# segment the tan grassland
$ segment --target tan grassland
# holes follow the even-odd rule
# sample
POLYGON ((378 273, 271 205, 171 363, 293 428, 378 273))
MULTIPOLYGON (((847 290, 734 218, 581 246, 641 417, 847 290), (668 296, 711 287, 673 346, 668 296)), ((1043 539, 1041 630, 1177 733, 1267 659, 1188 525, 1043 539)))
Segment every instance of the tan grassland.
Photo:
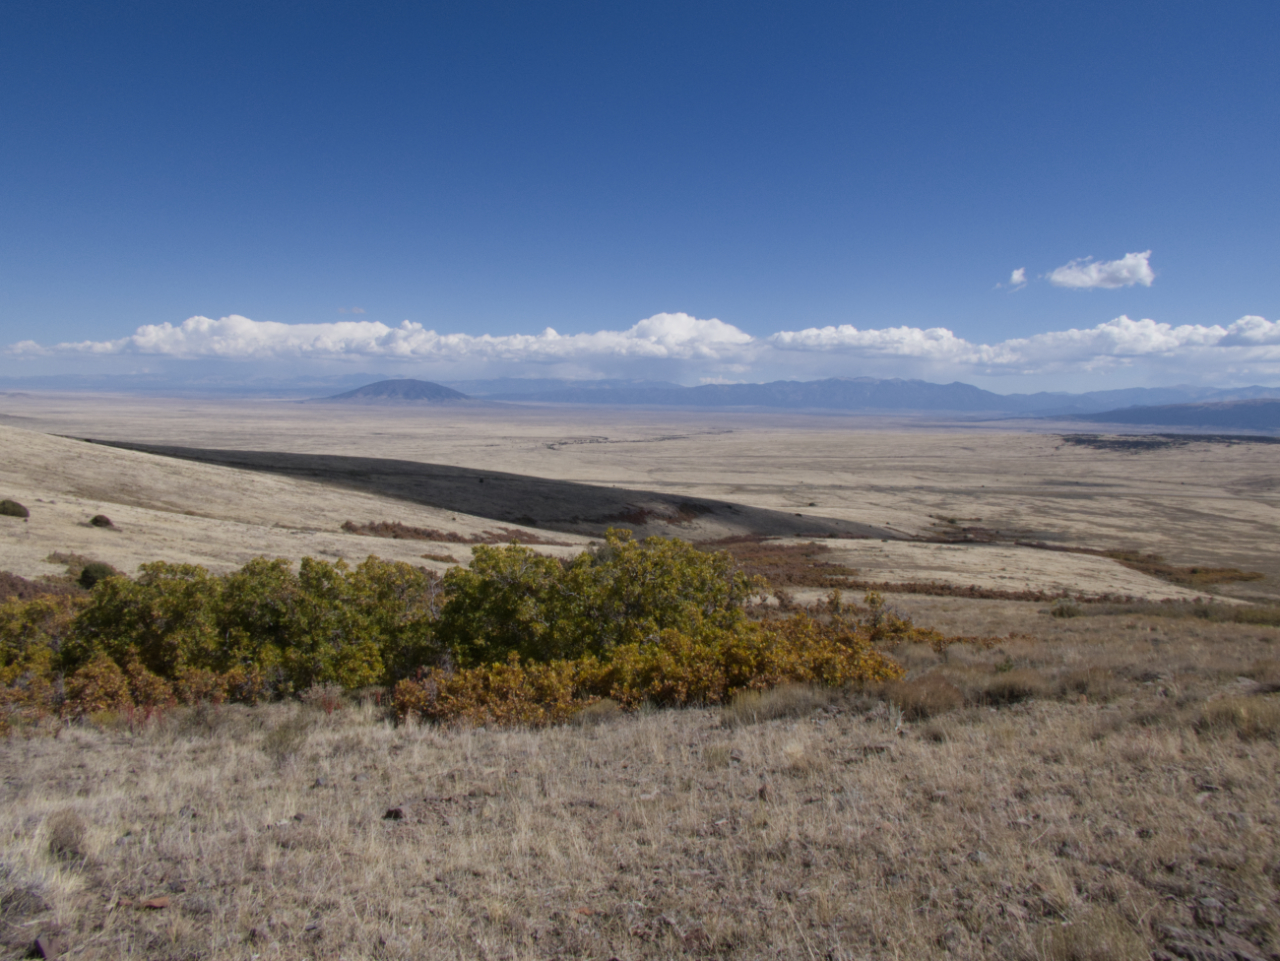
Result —
MULTIPOLYGON (((94 959, 718 958, 1249 961, 1280 958, 1280 648, 1280 628, 1133 612, 1055 617, 1046 603, 891 594, 888 603, 920 625, 995 642, 894 649, 907 677, 883 688, 831 691, 784 689, 726 707, 619 715, 598 709, 580 723, 537 731, 393 725, 371 693, 331 712, 296 704, 183 708, 152 719, 109 717, 37 730, 0 742, 0 949, 16 959, 40 943, 58 957, 94 959)), ((92 445, 54 435, 206 449, 351 455, 513 474, 739 504, 759 511, 819 516, 883 531, 876 539, 823 541, 864 579, 1179 599, 1196 594, 1100 557, 1019 546, 1017 540, 1096 549, 1157 551, 1173 563, 1259 570, 1265 579, 1215 587, 1224 598, 1270 602, 1279 595, 1280 446, 1196 444, 1138 453, 1076 448, 1026 426, 721 413, 388 409, 63 396, 0 397, 0 493, 30 506, 31 520, 0 517, 0 569, 31 577, 60 573, 50 552, 80 552, 130 571, 145 559, 192 560, 225 571, 256 555, 415 558, 438 550, 466 562, 467 546, 344 534, 343 521, 383 521, 474 535, 500 525, 491 517, 307 479, 92 445), (960 538, 967 528, 996 543, 935 543, 902 537, 960 538), (93 513, 109 514, 118 530, 89 527, 93 513)), ((695 517, 664 525, 671 535, 709 537, 695 517)), ((526 531, 584 545, 590 538, 538 526, 526 531)))
POLYGON ((1276 629, 1124 616, 1053 619, 1027 603, 906 597, 916 618, 953 630, 1034 632, 993 649, 901 650, 918 692, 943 681, 962 693, 931 717, 908 721, 873 692, 774 696, 799 715, 759 721, 715 710, 668 711, 535 732, 392 727, 373 706, 349 706, 332 714, 294 706, 187 710, 133 729, 120 722, 8 743, 0 755, 4 936, 16 958, 42 931, 84 958, 803 958, 1252 959, 1280 952, 1280 863, 1274 788, 1280 775, 1277 696, 1276 629), (963 698, 1010 678, 1029 690, 1026 700, 998 707, 963 698), (1243 704, 1265 719, 1259 730, 1232 721, 1243 704))
MULTIPOLYGON (((937 578, 960 584, 1016 583, 1040 589, 1164 597, 1192 594, 1105 560, 1014 546, 1019 539, 1090 548, 1156 551, 1176 564, 1233 567, 1264 572, 1265 580, 1221 587, 1220 593, 1245 598, 1280 597, 1277 510, 1280 500, 1280 445, 1192 445, 1139 454, 1063 445, 1055 433, 906 419, 747 414, 526 409, 348 408, 283 401, 231 402, 110 397, 0 396, 0 484, 9 496, 44 502, 25 527, 0 517, 0 568, 28 576, 55 572, 42 561, 51 549, 90 554, 128 571, 145 559, 194 560, 223 570, 255 555, 413 558, 428 550, 418 543, 342 535, 342 522, 397 521, 411 526, 474 533, 499 526, 488 517, 268 473, 222 468, 63 441, 49 434, 194 448, 381 458, 722 501, 792 517, 828 518, 883 533, 890 543, 855 541, 849 561, 868 580, 937 578), (892 542, 893 537, 954 535, 968 526, 997 531, 1001 549, 978 543, 952 547, 892 542), (129 519, 111 533, 79 526, 95 512, 129 519)), ((702 540, 732 531, 704 530, 695 521, 658 527, 663 532, 702 540)), ((446 552, 465 563, 468 549, 451 545, 446 552)), ((554 539, 586 543, 587 537, 558 533, 554 539)), ((519 505, 519 485, 504 496, 519 505)))

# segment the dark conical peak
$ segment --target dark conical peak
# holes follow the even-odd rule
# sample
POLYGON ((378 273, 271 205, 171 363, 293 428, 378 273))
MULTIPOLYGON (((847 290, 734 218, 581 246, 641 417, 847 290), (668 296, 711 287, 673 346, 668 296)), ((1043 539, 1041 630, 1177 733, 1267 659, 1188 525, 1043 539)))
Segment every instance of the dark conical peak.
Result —
POLYGON ((324 399, 334 401, 375 401, 398 402, 452 403, 468 400, 467 395, 447 387, 435 383, 413 379, 398 379, 382 381, 324 399))

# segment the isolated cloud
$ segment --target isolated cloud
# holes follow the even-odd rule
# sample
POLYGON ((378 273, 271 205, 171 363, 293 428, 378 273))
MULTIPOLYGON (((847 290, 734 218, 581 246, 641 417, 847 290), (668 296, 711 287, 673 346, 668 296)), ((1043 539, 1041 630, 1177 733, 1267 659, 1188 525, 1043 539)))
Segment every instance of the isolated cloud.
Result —
POLYGON ((1077 289, 1113 289, 1137 285, 1151 287, 1155 277, 1149 261, 1152 252, 1148 250, 1140 253, 1128 253, 1122 258, 1114 261, 1096 262, 1091 258, 1076 259, 1054 270, 1047 275, 1050 283, 1056 286, 1077 289))
POLYGON ((364 320, 295 325, 256 321, 237 315, 216 319, 193 317, 179 325, 144 325, 127 338, 43 346, 27 340, 6 349, 8 355, 41 355, 63 364, 71 355, 99 361, 105 357, 277 362, 352 361, 443 378, 469 373, 492 375, 558 371, 558 376, 644 375, 707 382, 859 375, 981 378, 1080 374, 1118 368, 1182 380, 1280 378, 1280 322, 1250 315, 1227 325, 1176 325, 1121 316, 1089 328, 1053 331, 988 344, 969 341, 947 328, 827 326, 780 332, 760 339, 718 319, 699 319, 683 313, 663 313, 647 318, 624 330, 562 335, 550 327, 537 334, 491 335, 441 334, 407 320, 395 327, 364 320))
POLYGON ((1027 282, 1026 273, 1026 267, 1013 270, 1011 273, 1008 285, 1015 288, 1025 286, 1027 282))

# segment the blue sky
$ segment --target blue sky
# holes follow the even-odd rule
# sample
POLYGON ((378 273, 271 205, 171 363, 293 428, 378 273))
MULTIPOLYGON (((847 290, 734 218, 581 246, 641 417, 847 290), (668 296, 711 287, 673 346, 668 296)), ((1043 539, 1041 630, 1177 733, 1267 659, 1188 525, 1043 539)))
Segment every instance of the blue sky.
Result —
POLYGON ((0 375, 144 372, 248 379, 362 371, 443 379, 499 375, 661 377, 686 382, 869 375, 961 379, 998 390, 1081 389, 1177 383, 1280 383, 1280 73, 1274 68, 1280 9, 1275 3, 668 3, 56 3, 9 0, 0 18, 0 375))

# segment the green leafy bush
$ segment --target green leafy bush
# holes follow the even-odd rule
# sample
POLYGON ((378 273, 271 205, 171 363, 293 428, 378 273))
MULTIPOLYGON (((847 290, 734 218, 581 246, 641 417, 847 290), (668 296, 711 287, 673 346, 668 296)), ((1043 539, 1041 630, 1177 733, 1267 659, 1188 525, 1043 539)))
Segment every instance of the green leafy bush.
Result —
POLYGON ((602 547, 582 553, 566 564, 521 546, 475 547, 471 566, 447 571, 443 586, 448 599, 441 611, 437 635, 464 666, 503 661, 513 652, 523 660, 544 661, 588 655, 604 656, 617 647, 654 637, 665 630, 728 630, 745 621, 744 605, 752 594, 764 591, 763 583, 739 573, 728 554, 704 552, 681 540, 653 537, 635 542, 628 531, 610 530, 602 547))
POLYGON ((99 582, 109 577, 118 576, 119 572, 109 564, 95 561, 87 564, 83 567, 77 581, 80 587, 90 590, 99 582))

